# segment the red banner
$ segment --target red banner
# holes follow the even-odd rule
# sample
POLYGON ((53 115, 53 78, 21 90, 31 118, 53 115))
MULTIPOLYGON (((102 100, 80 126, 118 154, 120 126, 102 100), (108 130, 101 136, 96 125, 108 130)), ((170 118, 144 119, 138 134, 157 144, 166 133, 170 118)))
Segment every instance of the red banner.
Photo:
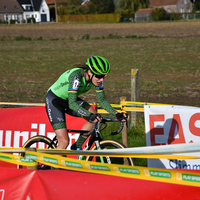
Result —
POLYGON ((62 170, 46 170, 36 171, 24 169, 1 168, 0 179, 0 200, 12 200, 10 199, 18 200, 43 200, 66 199, 88 199, 86 200, 95 199, 124 199, 162 199, 199 199, 199 187, 188 186, 158 182, 133 179, 111 176, 87 173, 62 170))
MULTIPOLYGON (((52 139, 55 135, 52 127, 48 119, 44 106, 39 106, 37 107, 30 107, 12 108, 8 108, 0 109, 0 147, 4 147, 8 148, 12 147, 17 148, 22 147, 25 142, 31 137, 38 135, 43 135, 48 137, 52 139)), ((67 128, 72 129, 81 129, 86 121, 82 118, 73 117, 66 114, 67 128)), ((75 142, 78 137, 79 133, 69 133, 70 137, 70 142, 69 147, 75 142)), ((6 164, 0 161, 0 166, 14 166, 11 164, 6 164)))

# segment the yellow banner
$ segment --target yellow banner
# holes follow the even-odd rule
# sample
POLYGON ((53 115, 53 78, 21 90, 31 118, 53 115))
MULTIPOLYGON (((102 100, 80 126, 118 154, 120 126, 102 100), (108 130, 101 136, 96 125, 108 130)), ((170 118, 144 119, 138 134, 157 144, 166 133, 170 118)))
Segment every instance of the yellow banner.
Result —
POLYGON ((9 163, 21 165, 28 166, 36 166, 37 164, 36 162, 25 157, 15 155, 6 153, 0 153, 0 160, 5 162, 9 162, 9 163))
POLYGON ((168 183, 184 185, 200 187, 200 173, 198 173, 191 171, 172 170, 162 169, 143 167, 132 166, 112 164, 106 164, 94 162, 89 162, 58 156, 47 154, 30 151, 26 151, 27 158, 31 159, 49 166, 70 170, 85 172, 109 175, 122 177, 138 179, 155 181, 168 183))

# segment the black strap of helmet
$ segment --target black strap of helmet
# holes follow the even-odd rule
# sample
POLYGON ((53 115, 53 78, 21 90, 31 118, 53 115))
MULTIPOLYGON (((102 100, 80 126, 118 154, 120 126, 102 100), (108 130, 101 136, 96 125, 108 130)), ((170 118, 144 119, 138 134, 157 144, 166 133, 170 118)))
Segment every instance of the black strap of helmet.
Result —
POLYGON ((94 74, 92 74, 92 78, 88 73, 89 80, 91 83, 94 76, 94 74))

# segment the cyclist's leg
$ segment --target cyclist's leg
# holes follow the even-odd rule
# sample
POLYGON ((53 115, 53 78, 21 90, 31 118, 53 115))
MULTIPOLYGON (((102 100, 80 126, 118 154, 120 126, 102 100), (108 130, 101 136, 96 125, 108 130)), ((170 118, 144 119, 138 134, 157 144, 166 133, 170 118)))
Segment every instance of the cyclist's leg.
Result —
POLYGON ((58 142, 57 150, 58 149, 66 149, 69 144, 69 136, 67 130, 67 128, 64 128, 60 129, 54 130, 56 134, 58 142))
POLYGON ((66 149, 69 144, 69 138, 66 126, 65 113, 66 105, 69 103, 67 101, 62 99, 58 97, 49 90, 46 96, 46 111, 50 122, 55 132, 57 137, 58 143, 57 149, 66 149))

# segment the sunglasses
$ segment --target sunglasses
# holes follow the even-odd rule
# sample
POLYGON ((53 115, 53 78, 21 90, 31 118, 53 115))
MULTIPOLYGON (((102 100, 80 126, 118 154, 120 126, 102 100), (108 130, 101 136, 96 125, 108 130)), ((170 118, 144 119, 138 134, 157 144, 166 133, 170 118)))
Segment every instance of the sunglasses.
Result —
POLYGON ((105 75, 95 75, 95 77, 99 79, 106 78, 107 74, 105 75))

